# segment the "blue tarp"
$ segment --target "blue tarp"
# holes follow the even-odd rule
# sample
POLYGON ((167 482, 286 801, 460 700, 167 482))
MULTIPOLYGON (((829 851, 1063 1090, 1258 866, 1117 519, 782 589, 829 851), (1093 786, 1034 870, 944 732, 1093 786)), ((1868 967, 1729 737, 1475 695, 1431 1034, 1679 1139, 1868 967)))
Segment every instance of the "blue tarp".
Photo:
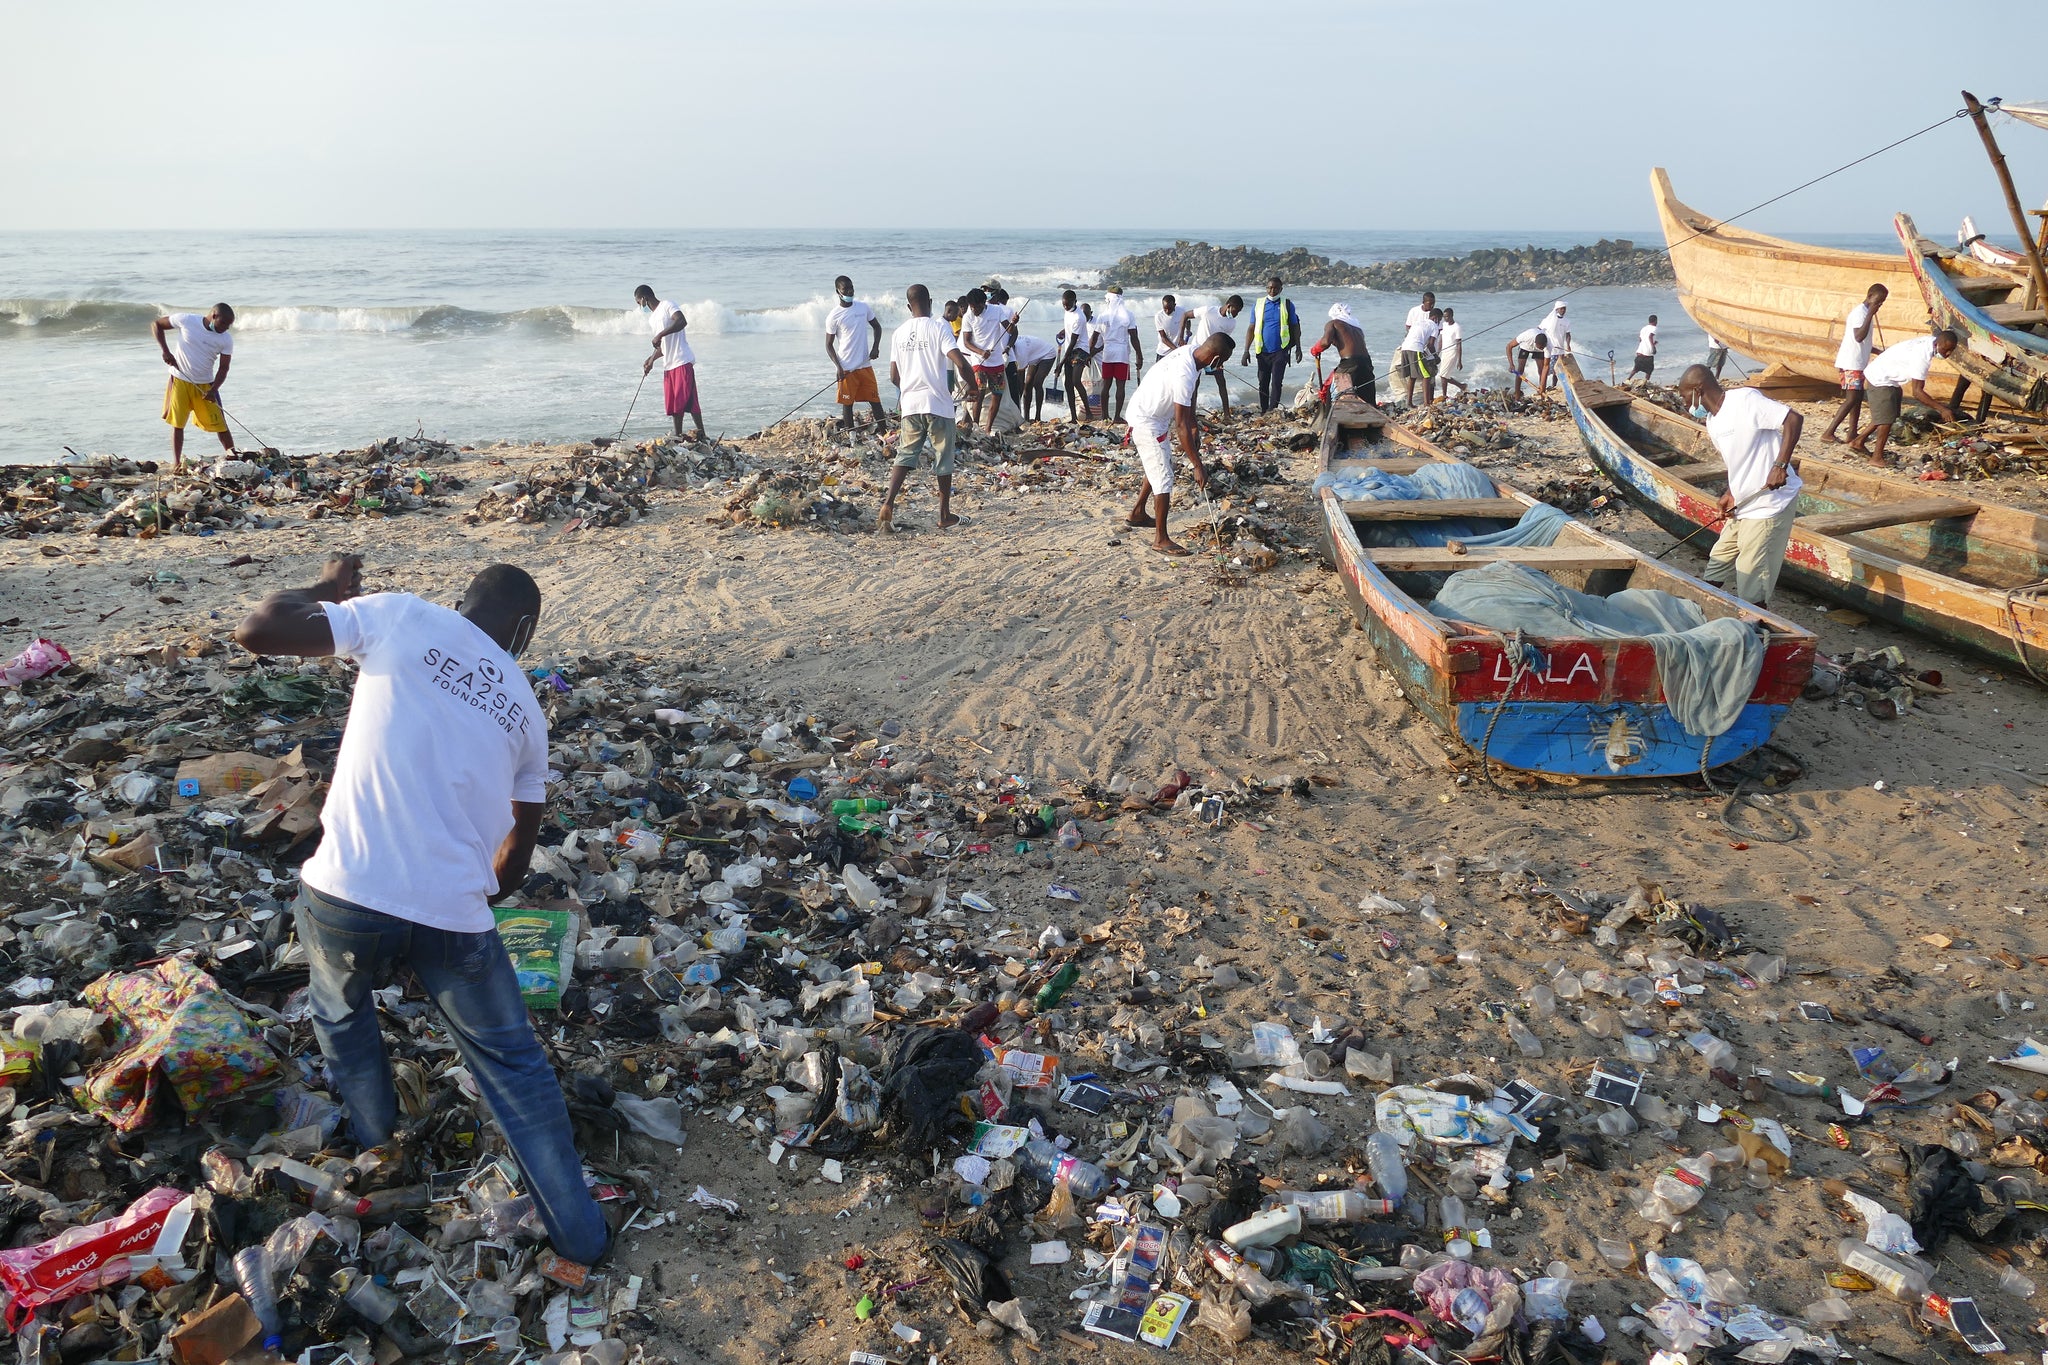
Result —
MULTIPOLYGON (((1568 517, 1558 509, 1540 502, 1528 510, 1514 526, 1492 531, 1475 522, 1455 519, 1431 523, 1375 522, 1358 527, 1361 543, 1369 547, 1442 546, 1453 538, 1471 546, 1547 546, 1554 543, 1568 517)), ((1483 473, 1465 464, 1444 463, 1421 466, 1413 475, 1392 474, 1373 467, 1340 475, 1327 472, 1318 475, 1312 486, 1318 493, 1327 486, 1343 501, 1492 498, 1498 495, 1492 483, 1483 473)))

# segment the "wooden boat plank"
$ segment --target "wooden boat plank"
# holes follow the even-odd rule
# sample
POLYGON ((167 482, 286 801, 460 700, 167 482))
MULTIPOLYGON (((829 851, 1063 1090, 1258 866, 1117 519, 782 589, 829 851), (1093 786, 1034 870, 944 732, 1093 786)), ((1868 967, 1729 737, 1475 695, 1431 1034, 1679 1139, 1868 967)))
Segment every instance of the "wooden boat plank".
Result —
POLYGON ((1519 563, 1546 572, 1619 568, 1632 569, 1639 563, 1639 555, 1601 546, 1554 545, 1547 547, 1465 547, 1461 552, 1442 547, 1420 547, 1366 548, 1366 556, 1376 566, 1387 572, 1443 572, 1473 569, 1500 562, 1519 563))
POLYGON ((1585 385, 1585 401, 1594 408, 1628 405, 1635 400, 1636 395, 1626 390, 1594 380, 1586 380, 1585 385))
POLYGON ((1813 534, 1837 536, 1906 523, 1973 516, 1981 509, 1979 504, 1955 499, 1933 497, 1906 501, 1890 502, 1797 518, 1794 526, 1813 534))
POLYGON ((1994 303, 1983 306, 1984 313, 1995 322, 2011 328, 2026 328, 2048 325, 2048 309, 2035 308, 2030 309, 2021 304, 1994 303))
POLYGON ((1344 512, 1355 520, 1394 521, 1463 519, 1496 519, 1519 520, 1528 504, 1511 498, 1474 498, 1470 499, 1429 499, 1371 500, 1341 503, 1344 512))
POLYGON ((1662 466, 1664 472, 1672 477, 1688 483, 1696 483, 1703 478, 1726 477, 1726 467, 1718 462, 1681 462, 1662 466))
POLYGON ((1411 474, 1420 468, 1441 462, 1430 458, 1405 456, 1390 458, 1349 457, 1332 460, 1330 466, 1333 471, 1349 467, 1358 469, 1375 468, 1391 474, 1411 474))

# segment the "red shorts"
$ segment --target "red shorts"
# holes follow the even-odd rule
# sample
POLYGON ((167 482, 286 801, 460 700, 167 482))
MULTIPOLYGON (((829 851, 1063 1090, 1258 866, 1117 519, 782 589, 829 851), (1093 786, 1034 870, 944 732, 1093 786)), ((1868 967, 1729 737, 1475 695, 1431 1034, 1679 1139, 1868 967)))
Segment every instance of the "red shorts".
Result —
POLYGON ((1128 362, 1105 362, 1100 363, 1102 378, 1106 381, 1128 381, 1130 374, 1130 366, 1128 362))
POLYGON ((1837 370, 1840 377, 1840 388, 1845 392, 1865 389, 1864 373, 1860 370, 1837 370))
POLYGON ((1007 365, 986 366, 976 364, 974 368, 977 374, 987 376, 1004 376, 1007 372, 1007 365))
POLYGON ((701 408, 694 376, 694 364, 686 364, 665 370, 663 386, 666 414, 673 416, 687 413, 701 416, 701 408))

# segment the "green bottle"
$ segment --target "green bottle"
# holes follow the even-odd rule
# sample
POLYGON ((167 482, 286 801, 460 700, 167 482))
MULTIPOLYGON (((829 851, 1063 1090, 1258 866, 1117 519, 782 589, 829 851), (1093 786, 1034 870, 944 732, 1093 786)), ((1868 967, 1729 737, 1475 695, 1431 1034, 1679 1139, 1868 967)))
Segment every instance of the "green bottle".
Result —
POLYGON ((832 802, 832 814, 841 815, 867 813, 878 813, 888 809, 888 801, 880 798, 860 798, 856 799, 837 799, 832 802))
POLYGON ((1062 966, 1038 993, 1034 999, 1034 1007, 1039 1010, 1049 1009, 1057 1003, 1078 979, 1079 974, 1078 967, 1071 962, 1062 966))

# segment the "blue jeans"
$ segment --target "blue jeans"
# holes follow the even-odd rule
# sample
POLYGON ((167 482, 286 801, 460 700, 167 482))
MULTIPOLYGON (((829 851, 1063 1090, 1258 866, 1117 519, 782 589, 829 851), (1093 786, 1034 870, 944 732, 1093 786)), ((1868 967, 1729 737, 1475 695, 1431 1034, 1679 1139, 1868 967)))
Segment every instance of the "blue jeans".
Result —
POLYGON ((391 958, 406 961, 433 1000, 522 1171, 557 1253, 588 1265, 607 1251, 610 1232, 585 1183, 561 1086, 536 1037, 506 949, 497 932, 459 933, 432 928, 321 895, 308 886, 296 908, 297 932, 309 958, 312 1021, 331 1075, 347 1107, 355 1140, 368 1147, 390 1140, 396 1124, 397 1097, 372 995, 378 966, 391 958))

